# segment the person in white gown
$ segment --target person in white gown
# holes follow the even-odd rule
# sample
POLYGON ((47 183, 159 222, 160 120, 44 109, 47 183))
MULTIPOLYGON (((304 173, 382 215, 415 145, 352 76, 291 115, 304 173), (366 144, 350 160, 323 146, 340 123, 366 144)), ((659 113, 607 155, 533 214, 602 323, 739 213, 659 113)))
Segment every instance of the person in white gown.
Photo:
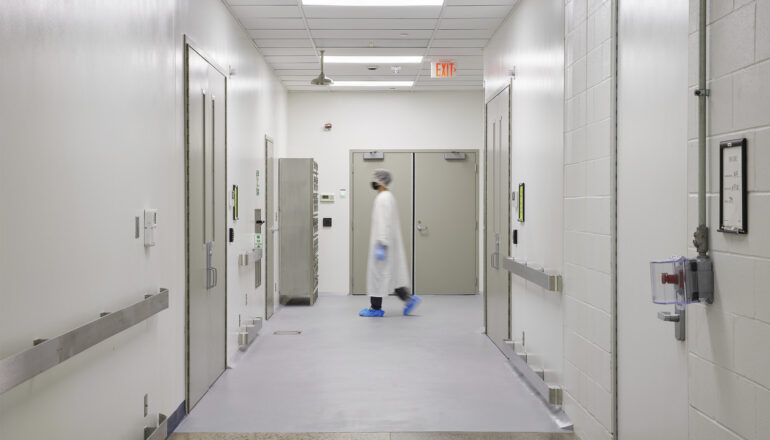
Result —
POLYGON ((379 169, 374 171, 372 181, 372 188, 378 192, 374 202, 372 217, 367 272, 367 293, 370 298, 371 306, 362 310, 358 315, 369 317, 382 317, 385 313, 382 309, 382 298, 392 293, 396 294, 405 304, 403 312, 406 316, 422 301, 419 297, 410 293, 408 287, 410 283, 406 257, 400 226, 400 221, 395 197, 388 188, 392 181, 392 174, 387 170, 379 169))

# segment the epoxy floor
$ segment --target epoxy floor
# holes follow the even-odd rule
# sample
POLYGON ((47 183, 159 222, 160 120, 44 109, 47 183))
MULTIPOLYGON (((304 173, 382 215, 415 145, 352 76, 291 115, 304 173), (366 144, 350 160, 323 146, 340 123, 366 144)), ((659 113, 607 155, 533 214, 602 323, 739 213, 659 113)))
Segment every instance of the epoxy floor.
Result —
POLYGON ((470 431, 475 432, 561 432, 544 403, 529 390, 509 365, 506 359, 481 331, 483 319, 483 297, 478 296, 426 296, 414 316, 403 317, 401 302, 395 297, 385 298, 383 307, 386 311, 385 318, 360 318, 356 313, 368 303, 368 298, 356 296, 321 296, 315 305, 283 307, 263 326, 259 336, 244 355, 219 379, 178 428, 176 432, 372 432, 470 431), (273 332, 301 330, 301 335, 278 335, 273 332))

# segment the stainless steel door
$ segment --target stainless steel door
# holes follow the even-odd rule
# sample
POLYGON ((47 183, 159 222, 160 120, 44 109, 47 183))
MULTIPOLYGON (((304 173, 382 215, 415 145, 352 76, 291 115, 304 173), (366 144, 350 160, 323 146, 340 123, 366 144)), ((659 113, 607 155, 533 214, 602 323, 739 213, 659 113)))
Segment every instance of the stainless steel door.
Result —
POLYGON ((485 233, 485 279, 485 319, 487 336, 502 350, 506 339, 510 339, 511 325, 510 276, 501 264, 502 258, 510 254, 510 131, 510 88, 508 86, 487 104, 486 166, 485 215, 486 222, 485 233))
POLYGON ((187 400, 189 408, 193 407, 225 369, 226 348, 225 343, 225 280, 226 208, 225 126, 226 78, 188 45, 187 50, 187 78, 186 141, 188 153, 187 166, 187 207, 188 301, 189 309, 187 319, 187 400))
POLYGON ((352 153, 352 183, 351 194, 352 203, 351 282, 351 294, 366 294, 366 275, 369 247, 372 209, 374 199, 377 193, 371 188, 372 173, 375 169, 382 168, 388 169, 393 174, 393 182, 390 188, 396 199, 400 217, 404 244, 407 253, 408 269, 411 275, 412 265, 412 229, 413 153, 407 152, 385 152, 383 160, 364 160, 364 153, 352 153))
POLYGON ((415 154, 414 225, 414 291, 418 294, 478 294, 478 234, 477 229, 478 211, 477 154, 465 153, 465 159, 445 158, 445 152, 419 152, 415 154))
POLYGON ((274 261, 275 255, 275 246, 273 238, 277 231, 275 230, 277 223, 275 204, 276 194, 275 196, 276 185, 275 185, 277 174, 273 140, 266 137, 265 144, 265 153, 266 161, 265 182, 266 224, 264 235, 264 246, 266 253, 266 262, 265 305, 265 319, 269 319, 274 314, 275 288, 275 265, 274 261))

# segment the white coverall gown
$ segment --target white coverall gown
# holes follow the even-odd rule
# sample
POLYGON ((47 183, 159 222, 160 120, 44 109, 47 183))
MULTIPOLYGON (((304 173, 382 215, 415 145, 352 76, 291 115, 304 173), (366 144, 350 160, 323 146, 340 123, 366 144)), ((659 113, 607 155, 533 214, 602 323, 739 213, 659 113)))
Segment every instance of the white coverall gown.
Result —
POLYGON ((394 292, 396 288, 406 287, 410 285, 400 225, 400 221, 395 198, 391 191, 382 191, 375 198, 372 216, 371 231, 367 272, 367 292, 368 296, 384 297, 394 292), (386 260, 378 261, 375 256, 375 249, 378 244, 386 246, 386 260))

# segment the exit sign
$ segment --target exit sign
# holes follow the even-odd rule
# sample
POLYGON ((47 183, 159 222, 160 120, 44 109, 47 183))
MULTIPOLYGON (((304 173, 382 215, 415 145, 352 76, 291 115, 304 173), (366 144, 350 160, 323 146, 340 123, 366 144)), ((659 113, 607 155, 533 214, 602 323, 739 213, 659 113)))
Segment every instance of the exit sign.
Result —
POLYGON ((457 69, 454 62, 431 62, 431 78, 449 78, 453 77, 457 69))

